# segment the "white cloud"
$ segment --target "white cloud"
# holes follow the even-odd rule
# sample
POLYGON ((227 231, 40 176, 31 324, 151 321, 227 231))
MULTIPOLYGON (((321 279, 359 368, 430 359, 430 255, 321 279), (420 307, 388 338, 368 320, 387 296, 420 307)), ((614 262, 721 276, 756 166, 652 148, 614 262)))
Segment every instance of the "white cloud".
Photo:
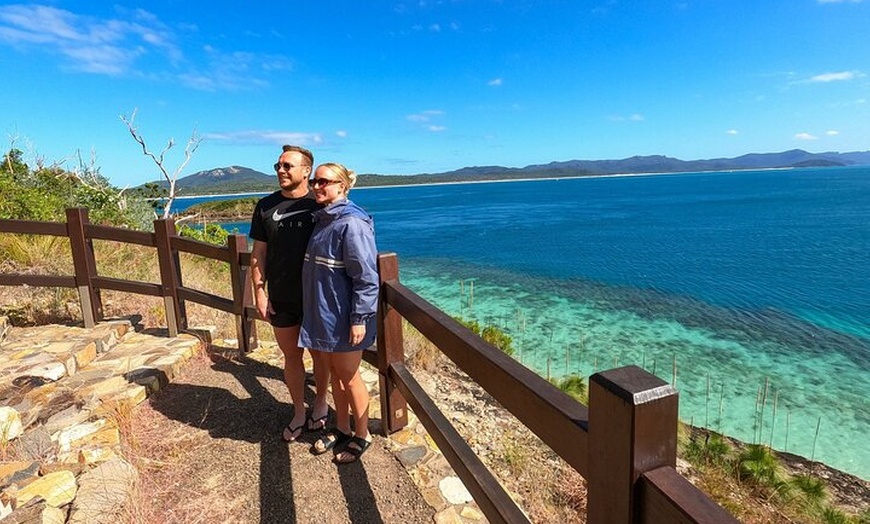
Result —
POLYGON ((430 131, 437 132, 443 131, 447 129, 445 126, 435 125, 431 125, 426 128, 430 131))
POLYGON ((858 71, 843 71, 841 72, 833 72, 816 75, 807 80, 808 82, 815 83, 825 83, 839 81, 846 81, 865 76, 858 71))
POLYGON ((797 133, 794 137, 795 139, 800 140, 807 141, 816 140, 819 138, 809 133, 801 132, 803 133, 797 133))
POLYGON ((493 86, 495 87, 500 86, 504 83, 503 82, 502 78, 496 78, 491 80, 487 83, 489 86, 493 86))
POLYGON ((346 138, 348 135, 347 131, 343 130, 339 130, 335 132, 336 136, 340 137, 341 138, 346 138))
POLYGON ((429 26, 429 30, 433 32, 440 32, 441 30, 441 28, 439 24, 435 23, 436 24, 432 24, 429 26))
POLYGON ((828 136, 836 136, 840 134, 839 131, 835 130, 828 130, 825 134, 828 136))
POLYGON ((444 112, 440 110, 427 110, 419 113, 407 115, 406 119, 413 122, 428 122, 434 117, 439 116, 444 114, 444 112))
POLYGON ((726 134, 731 135, 738 135, 739 133, 739 131, 735 129, 730 129, 726 131, 726 134))
POLYGON ((294 144, 305 146, 312 146, 321 144, 323 140, 322 136, 318 133, 310 133, 286 131, 262 130, 254 130, 252 131, 243 131, 219 133, 210 133, 202 135, 204 139, 212 141, 218 141, 239 144, 262 144, 271 145, 294 144))
POLYGON ((640 122, 645 120, 645 117, 641 114, 635 113, 628 116, 618 115, 613 115, 609 117, 609 120, 616 122, 630 121, 635 122, 640 122))
POLYGON ((175 64, 182 58, 182 54, 173 41, 173 36, 167 27, 152 14, 141 9, 133 11, 127 20, 109 19, 103 20, 48 6, 13 5, 0 7, 0 41, 18 48, 34 47, 51 54, 58 54, 68 59, 66 65, 69 69, 98 74, 117 75, 130 72, 136 59, 152 51, 156 51, 167 58, 170 63, 175 64))
MULTIPOLYGON (((7 44, 18 50, 37 50, 64 58, 63 69, 103 75, 145 77, 180 83, 190 88, 209 91, 254 89, 268 85, 268 74, 272 72, 292 70, 292 63, 283 56, 236 52, 224 52, 207 45, 200 48, 202 63, 196 64, 187 60, 178 42, 178 35, 155 15, 143 9, 116 8, 119 13, 116 18, 98 18, 48 6, 20 4, 0 7, 0 45, 7 44), (165 70, 146 70, 149 66, 165 70)), ((193 24, 181 25, 182 35, 199 31, 193 24)))

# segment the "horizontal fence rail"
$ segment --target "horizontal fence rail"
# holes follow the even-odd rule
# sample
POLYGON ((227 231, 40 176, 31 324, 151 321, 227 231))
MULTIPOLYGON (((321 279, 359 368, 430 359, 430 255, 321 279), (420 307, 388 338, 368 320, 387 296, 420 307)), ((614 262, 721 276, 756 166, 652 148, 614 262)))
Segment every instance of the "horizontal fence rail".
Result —
POLYGON ((232 314, 236 317, 237 332, 240 349, 247 351, 256 343, 256 333, 253 326, 257 313, 254 307, 247 277, 251 258, 247 250, 247 239, 241 235, 230 235, 227 246, 218 246, 178 236, 173 219, 154 220, 154 233, 88 223, 87 209, 73 208, 66 211, 67 223, 9 220, 0 220, 0 233, 32 235, 47 235, 68 238, 72 253, 74 275, 0 274, 0 285, 7 286, 59 287, 77 289, 82 306, 83 321, 86 327, 92 327, 103 318, 101 291, 108 290, 163 298, 169 330, 172 336, 187 328, 185 301, 189 301, 232 314), (132 244, 156 250, 161 282, 145 282, 99 275, 93 244, 94 240, 132 244), (183 286, 180 256, 182 252, 230 264, 232 272, 232 299, 183 286))
MULTIPOLYGON (((675 470, 678 394, 670 385, 634 365, 596 373, 589 380, 589 408, 578 403, 547 381, 491 345, 399 282, 398 259, 394 253, 378 255, 381 284, 376 350, 366 350, 362 358, 378 368, 383 431, 386 435, 407 426, 409 404, 491 523, 529 523, 529 518, 509 495, 422 388, 404 362, 403 322, 404 318, 480 386, 588 481, 587 522, 594 524, 665 523, 688 524, 730 524, 738 521, 675 470)), ((154 220, 154 233, 89 224, 87 209, 67 209, 67 223, 0 220, 0 233, 68 237, 75 269, 73 275, 0 274, 0 285, 76 288, 79 294, 84 324, 89 328, 102 319, 101 290, 111 290, 163 298, 170 336, 187 328, 186 301, 234 314, 240 351, 248 351, 258 343, 254 322, 257 317, 249 277, 251 258, 244 235, 230 235, 226 246, 217 246, 179 237, 173 219, 154 220), (134 244, 156 250, 161 282, 140 282, 98 275, 93 240, 134 244), (231 299, 183 286, 180 257, 183 253, 229 263, 232 295, 231 299)))

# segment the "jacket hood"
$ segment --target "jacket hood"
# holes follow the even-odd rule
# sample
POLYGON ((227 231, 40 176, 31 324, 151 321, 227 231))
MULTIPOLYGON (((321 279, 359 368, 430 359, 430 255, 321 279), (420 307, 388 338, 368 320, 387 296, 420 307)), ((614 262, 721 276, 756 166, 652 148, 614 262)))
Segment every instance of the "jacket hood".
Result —
POLYGON ((337 201, 314 213, 314 217, 316 221, 325 220, 336 220, 340 218, 354 216, 373 226, 373 218, 364 210, 356 204, 348 199, 337 201))

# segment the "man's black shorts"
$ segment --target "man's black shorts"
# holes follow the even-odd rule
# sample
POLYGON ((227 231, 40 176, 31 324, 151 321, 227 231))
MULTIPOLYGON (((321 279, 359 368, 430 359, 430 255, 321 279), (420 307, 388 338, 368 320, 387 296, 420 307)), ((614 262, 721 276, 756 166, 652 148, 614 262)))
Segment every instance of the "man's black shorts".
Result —
POLYGON ((301 303, 276 301, 272 300, 271 303, 274 313, 270 313, 270 324, 274 327, 291 327, 300 325, 302 317, 302 307, 301 303))

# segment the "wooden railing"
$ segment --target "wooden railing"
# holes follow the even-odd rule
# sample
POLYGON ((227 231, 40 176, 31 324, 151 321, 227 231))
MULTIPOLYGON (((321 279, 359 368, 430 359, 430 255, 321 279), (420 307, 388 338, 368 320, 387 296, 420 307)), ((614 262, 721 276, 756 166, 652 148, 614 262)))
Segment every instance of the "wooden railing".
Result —
POLYGON ((74 275, 0 274, 0 285, 11 286, 22 285, 73 288, 78 290, 84 326, 91 327, 104 318, 101 290, 111 290, 163 298, 169 334, 174 337, 181 331, 189 329, 185 302, 190 301, 235 315, 237 336, 240 349, 247 351, 257 342, 254 320, 257 316, 248 279, 250 260, 246 236, 231 234, 223 247, 178 236, 173 218, 154 220, 154 233, 90 224, 87 209, 71 208, 66 210, 67 223, 9 220, 0 220, 0 233, 10 233, 67 237, 70 243, 74 275), (160 279, 157 283, 126 280, 98 275, 93 240, 112 241, 150 247, 156 250, 160 279), (232 299, 183 286, 180 253, 187 253, 228 263, 230 267, 232 299))
MULTIPOLYGON (((403 317, 587 480, 587 521, 594 524, 737 523, 734 518, 676 471, 678 394, 668 383, 634 365, 593 374, 589 379, 589 408, 578 403, 560 390, 485 341, 399 282, 398 257, 391 253, 378 256, 381 284, 376 351, 366 351, 364 358, 378 368, 384 433, 393 433, 407 425, 409 404, 491 523, 529 523, 529 519, 428 396, 405 365, 402 326, 403 317)), ((88 224, 86 209, 69 209, 66 224, 0 220, 0 233, 67 236, 71 244, 75 272, 72 276, 0 274, 0 285, 22 285, 78 288, 85 326, 91 326, 103 318, 100 291, 105 289, 163 297, 171 336, 188 327, 184 302, 190 301, 235 314, 240 350, 245 351, 256 346, 255 313, 247 274, 251 260, 244 236, 231 235, 225 248, 177 237, 172 219, 154 221, 154 234, 88 224), (92 240, 111 240, 153 247, 157 250, 161 282, 152 284, 97 276, 92 240), (190 253, 226 262, 231 266, 232 300, 182 286, 179 253, 190 253)))

